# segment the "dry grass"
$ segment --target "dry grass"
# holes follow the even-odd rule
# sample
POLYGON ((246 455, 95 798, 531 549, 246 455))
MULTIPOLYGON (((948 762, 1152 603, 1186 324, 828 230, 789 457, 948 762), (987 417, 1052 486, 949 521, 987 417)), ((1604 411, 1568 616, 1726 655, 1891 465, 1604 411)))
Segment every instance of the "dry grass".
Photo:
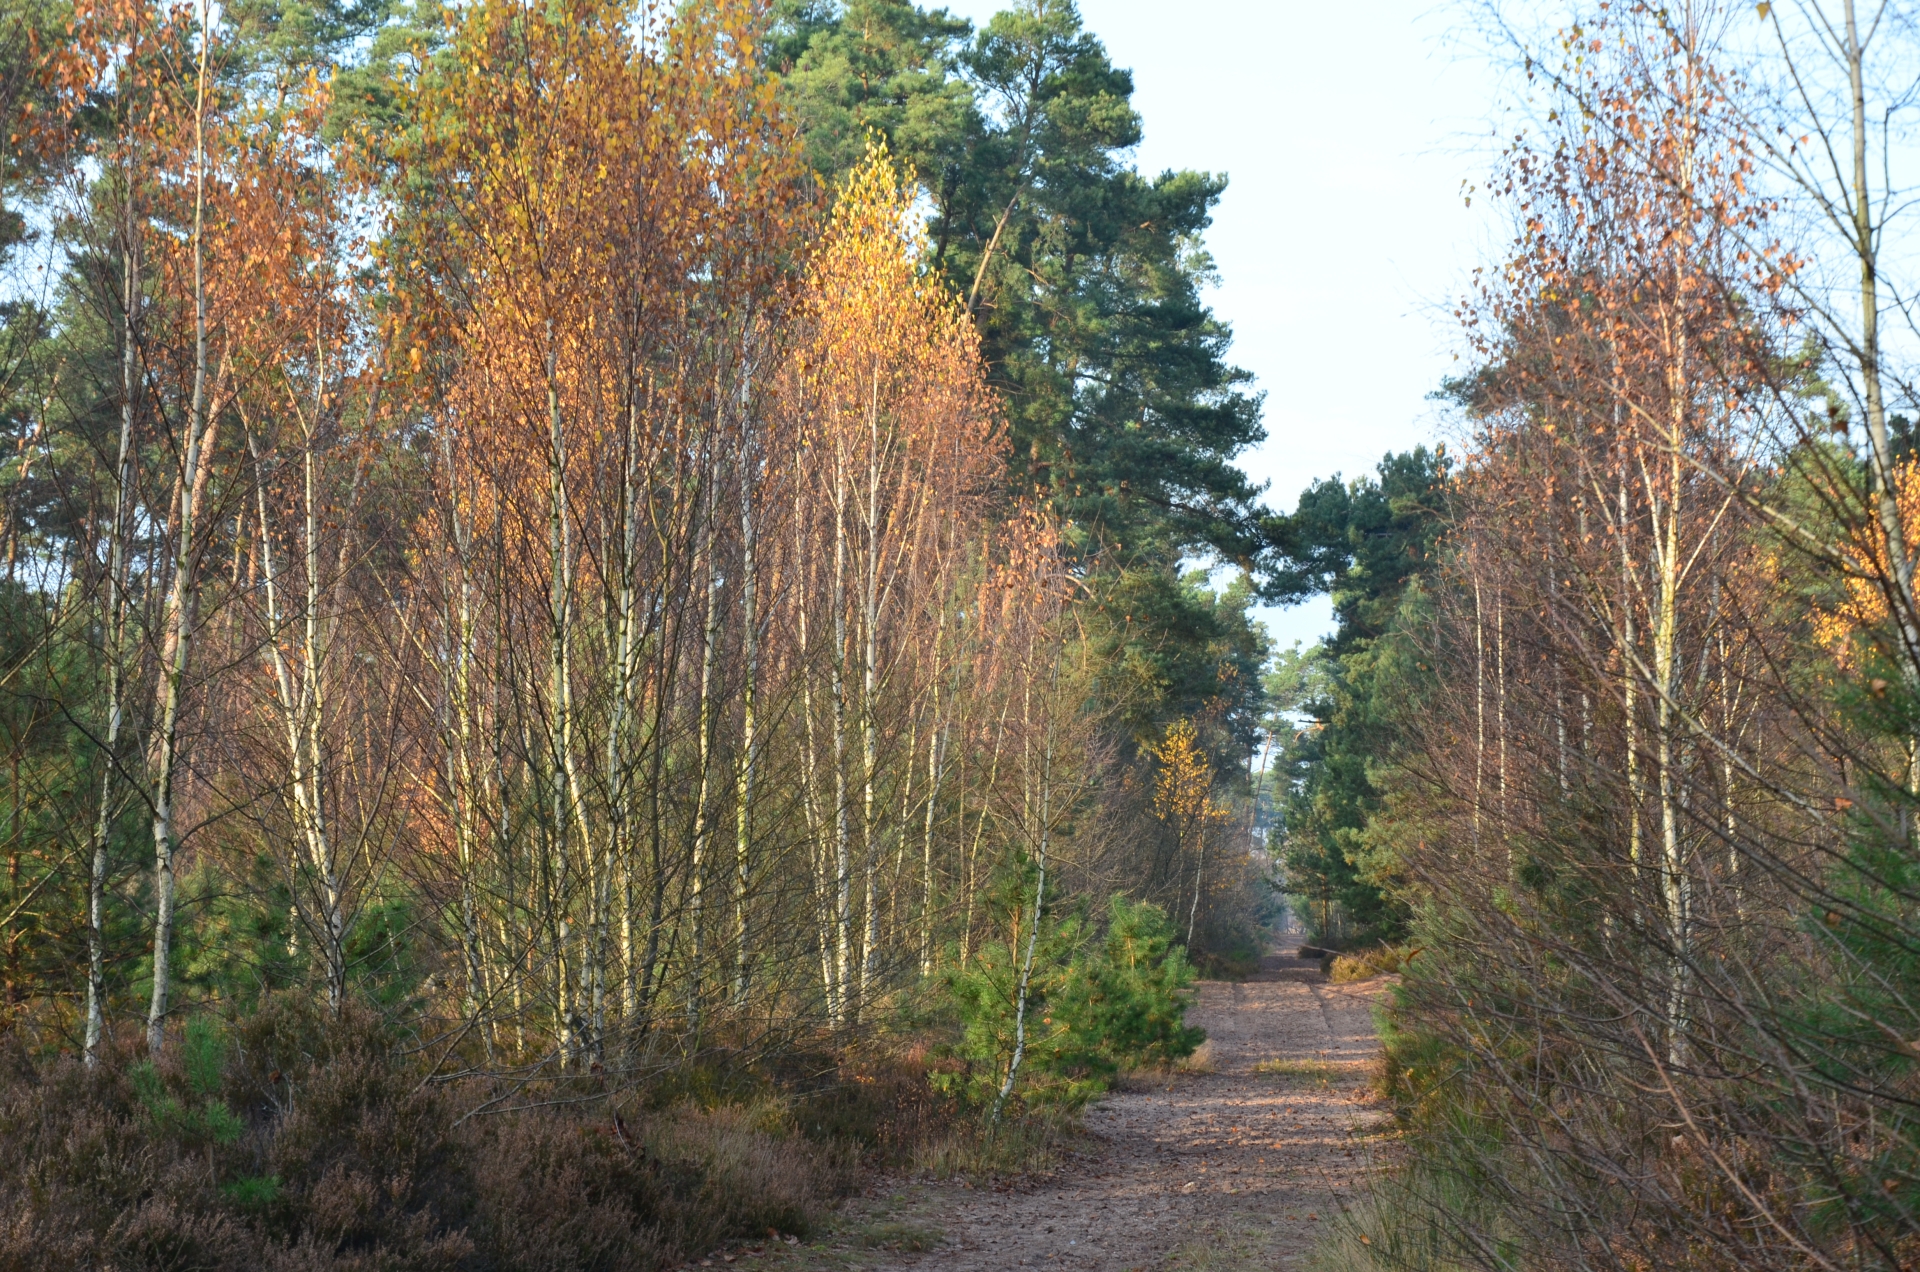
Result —
POLYGON ((1271 1059, 1256 1063, 1253 1070, 1257 1074, 1268 1076, 1293 1077, 1329 1083, 1355 1075, 1354 1065, 1313 1059, 1271 1059))
POLYGON ((1306 1272, 1467 1272, 1478 1264, 1476 1258, 1464 1258, 1450 1218, 1474 1212, 1480 1207, 1475 1188, 1464 1176, 1431 1170, 1429 1164, 1414 1169, 1376 1175, 1360 1194, 1335 1214, 1304 1261, 1296 1265, 1306 1272))
POLYGON ((1216 1072, 1212 1052, 1212 1045, 1209 1041, 1201 1043, 1190 1055, 1174 1062, 1169 1068, 1171 1072, 1190 1075, 1201 1075, 1216 1072))
POLYGON ((912 1157, 913 1172, 942 1179, 958 1177, 987 1178, 1034 1173, 1050 1169, 1058 1160, 1065 1142, 1073 1132, 1068 1125, 1038 1119, 1007 1121, 991 1131, 977 1123, 959 1124, 919 1146, 912 1157))
POLYGON ((1404 946, 1384 946, 1375 949, 1337 955, 1328 963, 1328 978, 1335 983, 1348 983, 1367 980, 1382 975, 1400 972, 1406 964, 1419 953, 1418 949, 1404 946))

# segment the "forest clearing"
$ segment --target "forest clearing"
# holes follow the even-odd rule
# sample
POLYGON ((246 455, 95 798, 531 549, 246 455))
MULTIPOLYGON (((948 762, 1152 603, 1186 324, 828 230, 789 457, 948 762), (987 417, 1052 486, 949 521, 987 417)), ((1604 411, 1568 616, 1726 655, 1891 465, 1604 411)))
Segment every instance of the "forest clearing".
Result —
POLYGON ((1920 211, 1920 13, 1894 0, 1464 5, 1501 120, 1458 192, 1498 225, 1448 298, 1431 430, 1358 475, 1319 475, 1287 507, 1250 474, 1269 406, 1214 305, 1220 172, 1145 168, 1134 82, 1071 0, 1015 0, 982 21, 895 0, 0 0, 0 1272, 639 1272, 749 1260, 792 1269, 1296 1269, 1300 1272, 1907 1272, 1920 1262, 1920 291, 1906 218, 1920 211), (1280 649, 1266 623, 1306 602, 1331 616, 1323 639, 1280 649))

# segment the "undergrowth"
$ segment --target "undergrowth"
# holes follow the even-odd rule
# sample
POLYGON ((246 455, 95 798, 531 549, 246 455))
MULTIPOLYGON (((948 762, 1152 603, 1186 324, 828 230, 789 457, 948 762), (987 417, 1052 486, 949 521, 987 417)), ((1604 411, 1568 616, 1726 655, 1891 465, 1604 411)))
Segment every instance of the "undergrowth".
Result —
POLYGON ((289 994, 234 1026, 198 1017, 158 1063, 110 1051, 92 1071, 70 1057, 38 1061, 16 1046, 0 1055, 0 1272, 132 1269, 293 1272, 556 1272, 663 1269, 732 1241, 808 1232, 833 1196, 851 1186, 861 1166, 951 1173, 1024 1169, 1044 1154, 1053 1132, 1015 1121, 992 1135, 928 1085, 923 1055, 911 1051, 817 1058, 805 1083, 696 1074, 640 1091, 595 1091, 585 1075, 535 1091, 501 1088, 482 1078, 438 1082, 371 1011, 350 1007, 337 1019, 289 994))
POLYGON ((1367 980, 1379 975, 1398 972, 1420 952, 1414 947, 1386 945, 1348 954, 1337 954, 1330 959, 1327 970, 1328 978, 1335 983, 1346 983, 1367 980))

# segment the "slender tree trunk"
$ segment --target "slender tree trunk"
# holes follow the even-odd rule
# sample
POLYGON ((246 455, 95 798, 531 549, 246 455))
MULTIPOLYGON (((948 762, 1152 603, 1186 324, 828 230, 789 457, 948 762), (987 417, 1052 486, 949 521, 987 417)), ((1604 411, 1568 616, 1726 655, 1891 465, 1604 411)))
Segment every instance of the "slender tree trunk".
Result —
MULTIPOLYGON (((453 640, 446 694, 451 715, 447 770, 460 872, 462 941, 465 966, 464 1010, 468 1020, 483 1027, 483 1037, 490 1058, 495 1045, 491 1007, 482 1022, 482 1004, 491 1002, 482 943, 478 898, 479 851, 477 821, 481 790, 474 760, 476 703, 473 670, 477 636, 473 607, 471 528, 461 514, 458 498, 447 498, 447 531, 453 554, 453 640)), ((441 461, 450 483, 454 478, 450 438, 444 436, 441 461)))
POLYGON ((570 657, 572 609, 570 519, 567 503, 565 434, 557 374, 557 351, 551 319, 546 330, 546 381, 549 431, 548 448, 549 611, 548 782, 546 892, 544 903, 551 932, 555 980, 555 1020, 562 1065, 571 1062, 579 1044, 578 1011, 570 982, 567 953, 572 939, 570 916, 571 882, 569 838, 573 815, 570 657))
POLYGON ((861 601, 861 665, 862 841, 865 881, 865 928, 862 944, 859 1002, 862 1006, 870 999, 876 966, 878 938, 876 884, 880 838, 876 807, 878 757, 877 753, 878 594, 881 547, 879 499, 881 459, 878 394, 878 367, 872 377, 868 418, 867 486, 863 532, 864 574, 861 601))
POLYGON ((211 39, 210 0, 201 0, 195 107, 195 202, 191 239, 195 344, 193 386, 179 488, 180 492, 162 661, 162 682, 158 729, 154 744, 154 793, 152 831, 155 853, 155 907, 152 986, 147 1029, 148 1053, 157 1056, 163 1050, 170 1003, 171 947, 175 909, 176 812, 180 717, 196 619, 198 556, 197 510, 209 475, 217 420, 209 408, 209 332, 205 263, 205 130, 208 90, 208 58, 211 39))
MULTIPOLYGON (((1553 684, 1553 705, 1556 741, 1557 774, 1559 790, 1563 800, 1570 798, 1570 766, 1569 743, 1566 714, 1565 674, 1562 659, 1554 655, 1553 684)), ((1557 622, 1559 613, 1559 563, 1549 560, 1549 606, 1557 622)))
POLYGON ((303 439, 304 544, 307 591, 303 630, 303 658, 307 700, 302 741, 306 746, 308 839, 312 864, 321 890, 324 951, 327 962, 327 990, 330 1009, 337 1014, 344 1006, 346 988, 344 888, 324 803, 327 783, 324 729, 329 699, 326 676, 330 642, 325 631, 332 625, 322 612, 323 585, 320 575, 320 524, 314 439, 310 430, 303 439))
POLYGON ((1052 703, 1050 694, 1038 796, 1038 820, 1031 826, 1035 836, 1037 864, 1036 881, 1032 911, 1026 935, 1026 945, 1017 982, 1015 1002, 1015 1043, 1008 1067, 990 1114, 990 1124, 997 1125, 1013 1090, 1026 1051, 1026 1020, 1039 932, 1043 916, 1050 858, 1051 769, 1054 745, 1052 703))
MULTIPOLYGON (((690 857, 690 895, 688 907, 689 943, 687 1018, 690 1030, 699 1031, 704 987, 704 914, 706 870, 711 833, 710 798, 716 693, 714 681, 718 639, 720 578, 717 551, 717 492, 710 487, 705 571, 706 595, 702 636, 701 677, 696 720, 699 771, 690 857)), ((717 472, 709 474, 709 481, 717 485, 717 472)))
POLYGON ((928 754, 928 786, 923 833, 921 926, 920 939, 920 965, 922 978, 930 977, 933 970, 933 930, 935 910, 934 863, 934 831, 943 770, 942 758, 945 727, 940 717, 938 672, 936 668, 933 712, 934 722, 929 731, 928 754))
POLYGON ((1197 818, 1198 833, 1196 873, 1193 898, 1190 908, 1189 924, 1186 941, 1187 948, 1191 950, 1196 929, 1198 907, 1202 892, 1207 840, 1205 812, 1204 808, 1197 818))
POLYGON ((1477 848, 1483 833, 1486 737, 1486 663, 1484 609, 1477 559, 1471 562, 1473 577, 1475 644, 1476 733, 1474 789, 1473 832, 1477 848))
POLYGON ((741 754, 737 771, 736 798, 735 909, 735 969, 732 1000, 736 1011, 746 1006, 750 967, 749 901, 757 750, 756 725, 756 695, 758 683, 758 630, 755 521, 753 503, 756 472, 754 457, 749 453, 743 457, 740 497, 742 549, 741 593, 743 661, 741 754))
POLYGON ((1741 877, 1741 854, 1738 844, 1738 822, 1736 812, 1736 782, 1734 761, 1736 706, 1733 696, 1729 645, 1722 625, 1716 631, 1721 712, 1721 758, 1723 830, 1726 837, 1727 869, 1737 918, 1744 922, 1746 913, 1743 881, 1741 877))
MULTIPOLYGON (((663 588, 662 608, 654 651, 654 665, 648 738, 648 775, 645 786, 648 804, 649 890, 646 946, 641 961, 637 995, 640 1018, 630 1046, 651 1029, 653 1001, 658 983, 664 983, 664 973, 658 976, 667 878, 664 856, 665 829, 663 796, 669 773, 667 726, 677 688, 674 653, 681 635, 675 616, 683 612, 666 599, 673 588, 663 588)), ((664 537, 660 545, 665 556, 667 545, 664 537)))
POLYGON ((846 763, 848 750, 846 685, 848 528, 847 523, 847 494, 843 458, 836 453, 834 498, 835 538, 832 588, 833 646, 831 661, 832 750, 834 769, 834 834, 835 1024, 846 1025, 852 1012, 849 1000, 852 954, 851 853, 846 763))
POLYGON ((1495 597, 1495 694, 1497 749, 1497 784, 1501 833, 1509 878, 1514 876, 1517 864, 1508 798, 1508 747, 1506 649, 1504 625, 1504 586, 1498 586, 1495 597))
POLYGON ((123 638, 127 612, 125 543, 132 479, 132 442, 137 386, 137 349, 135 335, 140 296, 138 261, 139 242, 130 189, 125 208, 122 251, 122 319, 120 432, 114 474, 115 488, 112 520, 108 534, 106 648, 108 684, 100 792, 91 844, 88 904, 88 945, 89 961, 84 1050, 86 1067, 95 1068, 104 1027, 105 979, 105 889, 124 704, 123 638))
MULTIPOLYGON (((833 956, 833 880, 830 867, 831 855, 819 806, 820 798, 817 765, 818 746, 809 635, 809 602, 803 596, 796 607, 804 734, 801 756, 802 807, 807 826, 816 938, 820 960, 822 990, 830 1020, 839 1018, 833 956)), ((804 542, 797 554, 797 560, 806 560, 804 542)), ((796 511, 796 525, 804 525, 796 511)))
POLYGON ((1630 877, 1636 890, 1635 909, 1639 905, 1637 893, 1643 860, 1641 812, 1644 798, 1640 759, 1638 700, 1638 657, 1632 560, 1630 547, 1631 527, 1627 481, 1627 442, 1620 434, 1623 406, 1617 395, 1614 408, 1614 432, 1621 452, 1616 523, 1620 554, 1619 632, 1625 738, 1630 877))
POLYGON ((327 706, 324 675, 326 655, 322 633, 316 474, 312 432, 304 435, 302 459, 302 561, 306 576, 299 653, 301 668, 297 687, 282 644, 288 623, 282 607, 281 578, 274 556, 266 477, 256 435, 249 426, 246 439, 256 467, 256 495, 266 608, 266 641, 288 753, 287 790, 293 802, 294 819, 305 847, 306 862, 320 897, 319 934, 329 1008, 337 1014, 344 1004, 345 981, 343 892, 323 800, 327 786, 323 727, 327 706))
POLYGON ((1678 315, 1675 334, 1675 362, 1670 377, 1671 404, 1664 509, 1656 509, 1657 560, 1659 579, 1652 648, 1655 691, 1656 762, 1662 850, 1662 890, 1670 955, 1668 1006, 1669 1060, 1677 1065, 1683 1059, 1685 973, 1689 941, 1689 877, 1680 836, 1679 779, 1677 772, 1675 699, 1679 691, 1679 606, 1682 568, 1681 513, 1684 474, 1682 452, 1686 439, 1689 384, 1687 362, 1689 354, 1685 313, 1678 315))
MULTIPOLYGON (((606 825, 600 884, 597 964, 604 969, 610 958, 610 917, 618 887, 621 980, 620 1015, 630 1023, 637 999, 634 977, 632 912, 634 899, 629 803, 635 758, 628 738, 639 717, 640 648, 636 578, 640 523, 637 474, 639 438, 637 388, 629 375, 620 489, 618 578, 613 601, 614 685, 605 749, 606 825)), ((605 1058, 606 1007, 603 994, 597 1003, 594 1025, 598 1058, 605 1058)))

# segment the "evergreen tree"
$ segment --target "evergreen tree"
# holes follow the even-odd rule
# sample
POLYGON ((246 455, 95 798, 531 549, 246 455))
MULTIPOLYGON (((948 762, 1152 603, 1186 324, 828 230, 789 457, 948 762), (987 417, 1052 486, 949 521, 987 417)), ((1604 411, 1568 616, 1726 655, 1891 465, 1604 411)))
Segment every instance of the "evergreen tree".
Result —
POLYGON ((1201 240, 1226 179, 1192 170, 1145 176, 1128 159, 1142 134, 1129 72, 1115 67, 1070 0, 1021 0, 975 33, 961 20, 899 0, 794 0, 779 11, 770 56, 823 179, 831 180, 857 159, 871 130, 914 167, 929 200, 932 259, 977 319, 992 382, 1004 400, 1011 436, 1010 489, 1043 491, 1061 518, 1068 548, 1099 603, 1100 629, 1092 633, 1114 668, 1104 685, 1136 740, 1177 715, 1230 720, 1208 738, 1224 770, 1240 771, 1256 730, 1261 691, 1257 675, 1221 677, 1220 642, 1253 648, 1244 600, 1219 604, 1181 569, 1195 556, 1255 566, 1261 553, 1259 491, 1233 461, 1264 437, 1249 374, 1227 362, 1231 333, 1203 302, 1213 267, 1201 240))
POLYGON ((1304 490, 1294 514, 1270 519, 1266 527, 1279 564, 1269 582, 1268 598, 1286 604, 1325 594, 1334 602, 1335 634, 1310 653, 1317 675, 1293 669, 1315 692, 1301 703, 1310 724, 1296 735, 1283 754, 1288 891, 1307 902, 1305 917, 1322 940, 1372 941, 1397 935, 1405 918, 1366 867, 1365 834, 1381 800, 1375 769, 1392 750, 1392 702, 1402 693, 1406 663, 1395 643, 1401 611, 1433 561, 1442 523, 1448 462, 1443 452, 1421 448, 1384 457, 1374 475, 1343 483, 1338 477, 1317 481, 1304 490))

